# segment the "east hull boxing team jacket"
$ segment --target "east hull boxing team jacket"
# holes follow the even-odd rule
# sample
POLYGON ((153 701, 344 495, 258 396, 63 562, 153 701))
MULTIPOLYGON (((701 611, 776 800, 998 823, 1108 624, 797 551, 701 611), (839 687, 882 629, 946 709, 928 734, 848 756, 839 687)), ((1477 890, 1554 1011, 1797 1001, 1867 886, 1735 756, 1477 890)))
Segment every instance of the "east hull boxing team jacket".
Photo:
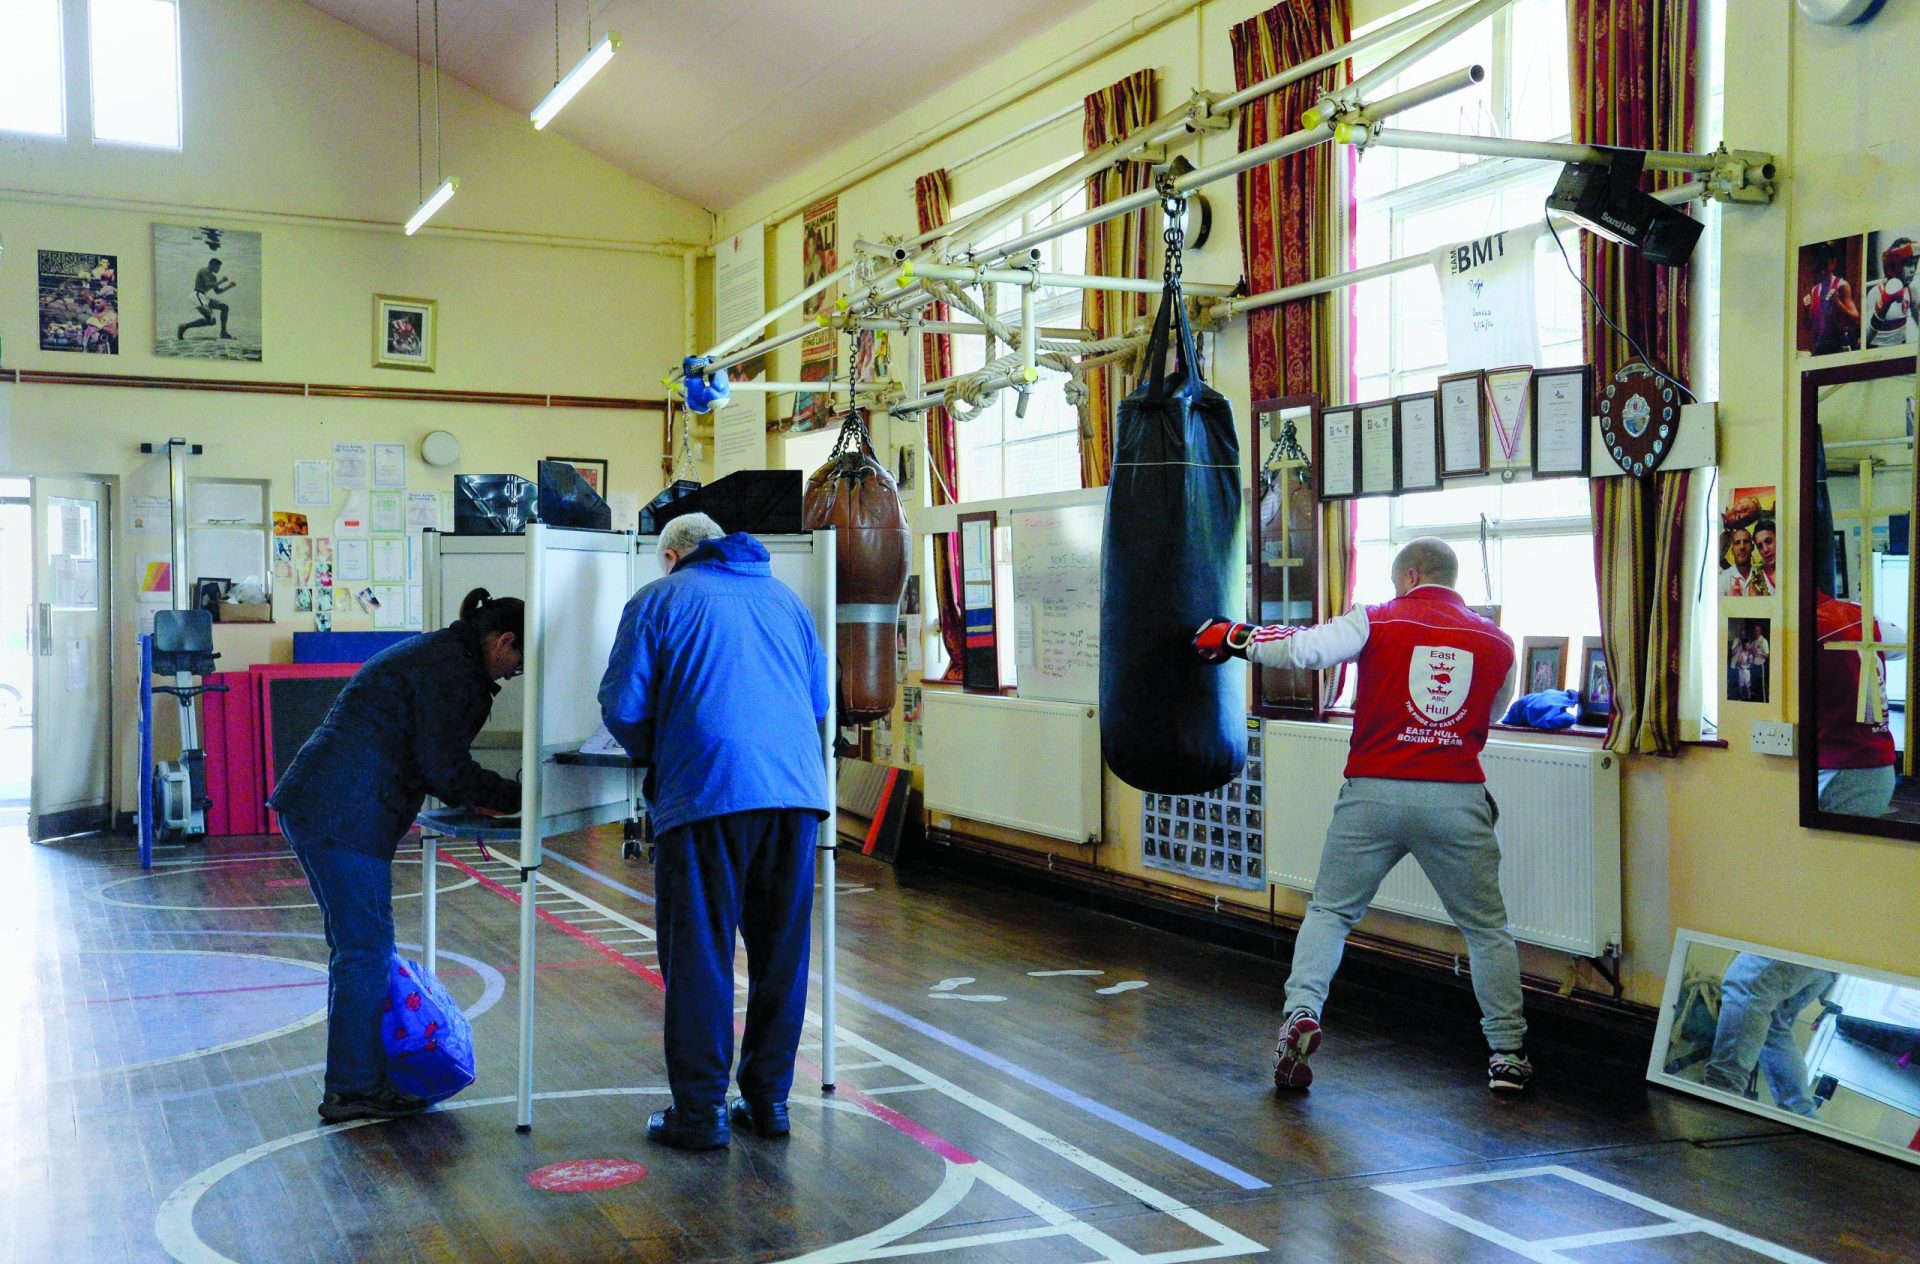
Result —
POLYGON ((1354 725, 1345 776, 1461 783, 1485 782, 1478 756, 1486 743, 1496 700, 1505 693, 1516 661, 1512 641, 1493 623, 1469 610, 1457 591, 1437 585, 1422 585, 1401 598, 1373 606, 1357 606, 1345 615, 1312 628, 1262 626, 1253 632, 1247 656, 1261 667, 1319 669, 1358 660, 1354 725))
MULTIPOLYGON (((1895 763, 1896 750, 1883 706, 1878 721, 1859 722, 1858 699, 1863 661, 1858 651, 1825 648, 1829 642, 1861 641, 1862 608, 1858 603, 1837 600, 1821 593, 1816 608, 1817 637, 1821 646, 1816 659, 1817 700, 1816 715, 1817 766, 1821 769, 1856 769, 1886 767, 1895 763)), ((1898 643, 1906 638, 1899 628, 1881 620, 1875 620, 1875 640, 1898 643)), ((1896 653, 1877 653, 1875 668, 1880 678, 1881 698, 1885 697, 1884 659, 1902 657, 1896 653)))

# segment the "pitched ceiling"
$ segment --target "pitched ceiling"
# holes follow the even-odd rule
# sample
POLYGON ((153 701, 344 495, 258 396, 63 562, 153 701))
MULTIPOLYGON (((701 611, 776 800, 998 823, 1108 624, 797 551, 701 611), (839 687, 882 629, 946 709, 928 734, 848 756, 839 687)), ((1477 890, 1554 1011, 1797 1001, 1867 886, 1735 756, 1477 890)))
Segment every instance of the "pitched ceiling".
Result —
MULTIPOLYGON (((1065 19, 1092 0, 634 0, 559 0, 561 72, 585 52, 589 4, 595 36, 611 28, 624 37, 620 53, 550 127, 616 165, 703 208, 724 210, 952 83, 1021 41, 1065 19)), ((517 112, 531 112, 555 79, 555 12, 552 0, 444 0, 439 13, 442 71, 517 112)), ((315 7, 412 56, 414 49, 414 6, 401 0, 308 0, 315 7)))

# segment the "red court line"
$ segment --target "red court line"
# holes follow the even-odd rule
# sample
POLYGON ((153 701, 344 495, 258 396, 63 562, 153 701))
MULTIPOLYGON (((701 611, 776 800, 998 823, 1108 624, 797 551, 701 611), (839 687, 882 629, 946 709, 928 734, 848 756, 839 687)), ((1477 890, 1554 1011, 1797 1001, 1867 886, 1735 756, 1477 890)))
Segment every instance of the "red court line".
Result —
POLYGON ((322 978, 273 984, 240 986, 225 988, 175 991, 166 993, 113 997, 73 1002, 77 1005, 92 1005, 138 1001, 232 994, 305 987, 325 986, 329 980, 322 978))
MULTIPOLYGON (((979 1162, 975 1156, 921 1124, 850 1087, 836 1087, 835 1096, 852 1103, 871 1116, 956 1165, 979 1162)), ((666 985, 663 976, 595 939, 586 932, 550 913, 536 907, 535 916, 565 934, 585 944, 603 957, 645 979, 664 992, 666 985)), ((518 907, 521 902, 520 895, 456 858, 444 855, 443 860, 474 879, 481 886, 505 898, 518 907)), ((806 1058, 796 1058, 796 1066, 813 1077, 824 1078, 823 1069, 806 1058)), ((832 1033, 823 1032, 823 1039, 832 1039, 832 1033)), ((736 1032, 743 1024, 735 1021, 736 1032)))

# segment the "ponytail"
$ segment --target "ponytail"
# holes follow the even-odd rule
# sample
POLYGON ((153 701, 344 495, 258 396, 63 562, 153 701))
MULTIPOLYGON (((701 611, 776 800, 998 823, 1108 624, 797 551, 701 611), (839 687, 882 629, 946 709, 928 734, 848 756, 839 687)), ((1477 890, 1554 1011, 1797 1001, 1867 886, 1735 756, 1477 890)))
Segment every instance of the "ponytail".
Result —
POLYGON ((459 619, 472 628, 481 638, 500 633, 510 633, 517 644, 524 644, 524 603, 518 598, 495 598, 483 587, 472 589, 460 603, 459 619))

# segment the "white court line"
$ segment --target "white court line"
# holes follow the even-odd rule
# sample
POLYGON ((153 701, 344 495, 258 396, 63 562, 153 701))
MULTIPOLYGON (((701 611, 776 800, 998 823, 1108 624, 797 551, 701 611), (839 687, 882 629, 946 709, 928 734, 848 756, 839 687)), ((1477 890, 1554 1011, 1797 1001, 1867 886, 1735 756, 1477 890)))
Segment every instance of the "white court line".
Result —
POLYGON ((868 1097, 875 1097, 910 1092, 929 1090, 933 1086, 922 1083, 910 1084, 876 1088, 862 1088, 857 1091, 868 1097))
MULTIPOLYGON (((1091 1228, 1073 1232, 1076 1239, 1090 1246, 1096 1241, 1111 1245, 1115 1253, 1105 1258, 1137 1264, 1172 1264, 1267 1253, 1266 1247, 1156 1188, 1017 1115, 836 1024, 835 1044, 859 1051, 906 1074, 1178 1222, 1210 1241, 1206 1246, 1142 1255, 1091 1228)), ((542 874, 539 881, 613 915, 615 920, 638 933, 653 937, 651 929, 542 874)), ((1036 1193, 1025 1191, 1022 1197, 1001 1188, 1007 1196, 1039 1214, 1035 1204, 1052 1207, 1036 1193)), ((830 1256, 818 1254, 806 1258, 820 1264, 853 1264, 863 1256, 830 1256)), ((942 1242, 912 1244, 922 1249, 894 1254, 921 1253, 949 1249, 942 1242)), ((980 1179, 1000 1189, 989 1177, 986 1163, 977 1163, 980 1179)), ((807 1022, 818 1025, 818 1013, 810 1008, 806 1014, 807 1022)), ((736 991, 748 988, 744 977, 736 975, 736 991)), ((1011 1179, 995 1172, 999 1180, 1012 1185, 1011 1179)))
POLYGON ((1538 1264, 1582 1264, 1577 1258, 1561 1253, 1568 1249, 1655 1237, 1698 1233, 1712 1236, 1784 1264, 1822 1264, 1818 1259, 1780 1246, 1564 1166, 1552 1165, 1373 1187, 1375 1190, 1538 1264), (1423 1196, 1422 1190, 1523 1179, 1552 1176, 1665 1218, 1668 1224, 1539 1239, 1522 1239, 1423 1196))

